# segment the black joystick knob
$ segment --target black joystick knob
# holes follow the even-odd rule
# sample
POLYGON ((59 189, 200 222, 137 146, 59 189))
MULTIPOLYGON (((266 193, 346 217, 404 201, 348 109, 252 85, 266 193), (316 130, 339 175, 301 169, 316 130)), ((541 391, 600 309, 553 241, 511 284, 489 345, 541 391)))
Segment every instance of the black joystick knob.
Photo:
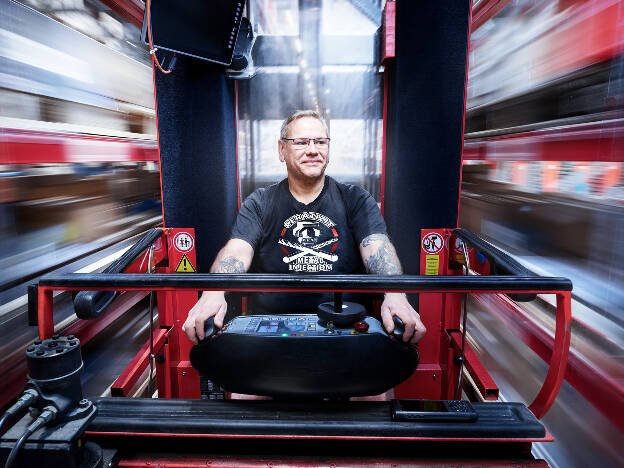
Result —
POLYGON ((405 326, 401 319, 397 316, 393 316, 394 328, 392 335, 393 335, 396 340, 402 342, 403 340, 403 335, 405 331, 405 326))
POLYGON ((218 331, 214 323, 214 317, 210 317, 205 321, 204 328, 204 335, 205 333, 204 339, 199 342, 205 343, 203 342, 205 342, 218 331))

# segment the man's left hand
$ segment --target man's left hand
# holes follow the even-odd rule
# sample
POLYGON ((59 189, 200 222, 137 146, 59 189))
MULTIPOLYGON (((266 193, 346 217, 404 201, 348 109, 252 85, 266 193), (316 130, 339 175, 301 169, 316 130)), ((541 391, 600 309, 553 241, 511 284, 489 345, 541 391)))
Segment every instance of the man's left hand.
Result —
POLYGON ((394 331, 394 323, 392 317, 395 316, 399 317, 405 326, 405 331, 403 335, 403 341, 413 344, 417 343, 426 334, 426 329, 420 319, 419 315, 409 303, 405 294, 401 293, 386 293, 384 300, 381 307, 381 316, 384 327, 390 334, 394 331))

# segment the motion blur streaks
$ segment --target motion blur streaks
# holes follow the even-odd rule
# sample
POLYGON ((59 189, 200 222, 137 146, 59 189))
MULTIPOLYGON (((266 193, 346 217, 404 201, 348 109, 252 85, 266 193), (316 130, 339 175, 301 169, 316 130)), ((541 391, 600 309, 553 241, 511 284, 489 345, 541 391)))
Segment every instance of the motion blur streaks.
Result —
MULTIPOLYGON (((548 1, 514 0, 471 35, 460 225, 484 236, 540 274, 569 277, 573 282, 573 336, 566 381, 545 422, 557 442, 536 447, 534 452, 547 459, 552 466, 621 466, 622 423, 624 404, 624 152, 624 2, 615 0, 573 1, 548 1)), ((514 336, 522 334, 497 314, 496 307, 474 300, 469 324, 475 347, 501 387, 501 395, 530 402, 543 379, 545 364, 514 336)), ((554 327, 553 298, 545 296, 530 304, 519 304, 528 320, 539 324, 552 335, 554 327)))
MULTIPOLYGON (((572 352, 566 382, 545 422, 557 441, 535 448, 553 467, 620 466, 624 397, 624 0, 511 0, 492 19, 472 28, 459 225, 482 235, 540 274, 570 277, 574 284, 572 352), (590 369, 595 381, 582 380, 579 369, 590 369)), ((10 385, 22 386, 24 375, 14 370, 26 344, 35 334, 26 324, 26 289, 29 281, 53 268, 97 270, 103 266, 93 252, 112 258, 122 250, 115 243, 161 223, 161 213, 152 70, 147 49, 138 41, 139 30, 98 0, 0 0, 0 353, 0 373, 10 385)), ((314 108, 330 120, 332 155, 328 173, 342 181, 360 184, 380 200, 383 132, 383 66, 378 49, 383 0, 247 0, 246 13, 258 35, 253 52, 257 73, 251 80, 238 83, 238 149, 241 195, 285 177, 276 150, 280 122, 294 109, 314 108)), ((469 305, 471 345, 492 371, 504 397, 530 403, 545 373, 545 363, 535 356, 491 305, 475 299, 469 305)), ((519 304, 527 318, 553 334, 552 297, 542 297, 530 304, 519 304)), ((107 381, 98 377, 106 360, 95 350, 89 367, 90 391, 96 394, 107 381)), ((145 334, 143 321, 117 327, 114 340, 121 341, 126 327, 139 345, 145 334)), ((58 295, 59 320, 73 320, 70 297, 58 295)))
MULTIPOLYGON (((108 244, 125 229, 147 228, 158 222, 160 198, 156 153, 153 95, 150 68, 31 9, 10 1, 3 1, 0 28, 0 268, 2 290, 55 264, 70 259, 91 244, 108 244)), ((81 13, 76 5, 63 5, 73 19, 87 18, 88 7, 81 13)), ((63 17, 62 8, 53 8, 52 2, 30 2, 34 6, 45 7, 63 17)))

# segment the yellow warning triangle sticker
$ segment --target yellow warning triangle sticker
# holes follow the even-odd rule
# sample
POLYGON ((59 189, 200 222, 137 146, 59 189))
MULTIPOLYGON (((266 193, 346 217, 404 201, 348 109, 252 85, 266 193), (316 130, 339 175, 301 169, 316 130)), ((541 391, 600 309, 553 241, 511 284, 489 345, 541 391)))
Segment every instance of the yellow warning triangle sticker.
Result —
POLYGON ((196 273, 196 270, 188 258, 185 254, 183 254, 178 265, 175 270, 176 273, 196 273))

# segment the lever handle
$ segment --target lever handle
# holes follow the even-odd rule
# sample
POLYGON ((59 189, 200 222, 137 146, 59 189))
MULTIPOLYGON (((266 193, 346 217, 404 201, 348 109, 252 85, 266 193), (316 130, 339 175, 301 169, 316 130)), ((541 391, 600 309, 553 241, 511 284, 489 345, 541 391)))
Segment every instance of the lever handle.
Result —
POLYGON ((200 343, 204 343, 205 342, 212 336, 216 334, 218 330, 215 326, 214 321, 214 317, 210 317, 205 321, 204 326, 204 331, 205 335, 204 339, 200 341, 200 343))
POLYGON ((405 331, 405 326, 401 319, 397 316, 393 316, 393 321, 395 326, 392 334, 396 340, 402 342, 403 340, 403 335, 405 331))

